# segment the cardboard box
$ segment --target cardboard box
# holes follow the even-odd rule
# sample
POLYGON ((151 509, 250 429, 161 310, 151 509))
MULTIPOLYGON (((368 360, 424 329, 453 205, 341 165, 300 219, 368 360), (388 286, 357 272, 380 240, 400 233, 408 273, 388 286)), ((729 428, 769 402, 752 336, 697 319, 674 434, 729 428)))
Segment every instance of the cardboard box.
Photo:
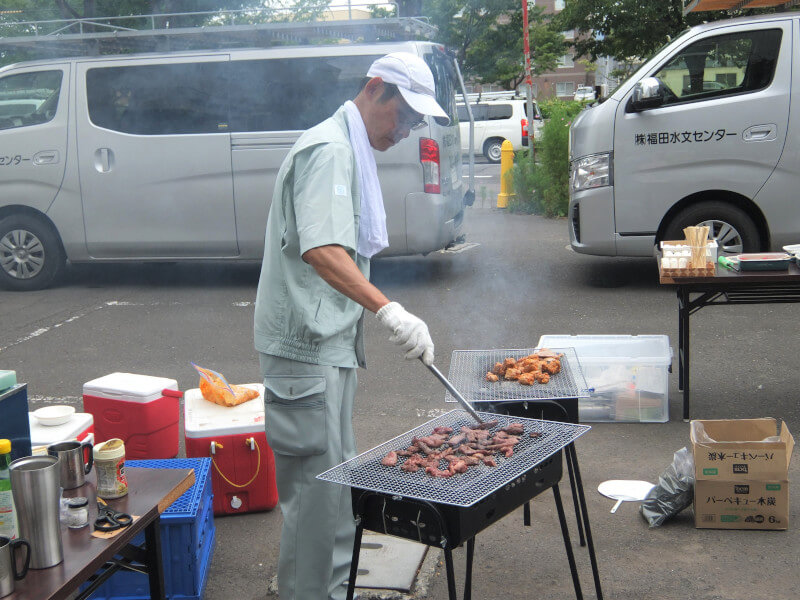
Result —
POLYGON ((694 509, 696 528, 731 529, 784 530, 788 528, 789 501, 789 482, 785 480, 775 481, 720 481, 700 480, 695 483, 694 509))
POLYGON ((706 480, 731 481, 747 480, 762 481, 782 481, 788 479, 788 468, 794 446, 794 440, 785 422, 782 423, 778 435, 777 422, 774 418, 726 420, 692 420, 690 433, 695 465, 695 477, 697 481, 706 480))

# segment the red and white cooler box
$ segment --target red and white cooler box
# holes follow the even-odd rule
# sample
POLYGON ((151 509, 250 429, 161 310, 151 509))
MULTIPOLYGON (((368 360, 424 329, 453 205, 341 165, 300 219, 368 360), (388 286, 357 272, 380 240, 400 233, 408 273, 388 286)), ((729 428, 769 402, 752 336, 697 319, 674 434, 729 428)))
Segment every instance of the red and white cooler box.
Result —
POLYGON ((260 384, 248 384, 244 386, 259 391, 259 397, 233 407, 224 407, 205 400, 199 389, 187 390, 184 397, 184 416, 185 446, 187 458, 210 457, 212 461, 212 472, 213 508, 216 515, 233 514, 273 509, 278 501, 273 453, 266 441, 263 397, 264 387, 260 384))
POLYGON ((84 410, 94 416, 95 440, 99 443, 115 438, 124 440, 126 459, 165 459, 177 457, 179 449, 179 431, 180 399, 182 395, 175 379, 117 372, 85 383, 83 387, 83 398, 84 410))
POLYGON ((32 454, 36 455, 47 454, 47 446, 64 441, 75 441, 86 442, 94 444, 94 438, 93 415, 88 413, 74 413, 67 422, 59 425, 51 426, 42 425, 32 413, 28 413, 31 440, 32 454))

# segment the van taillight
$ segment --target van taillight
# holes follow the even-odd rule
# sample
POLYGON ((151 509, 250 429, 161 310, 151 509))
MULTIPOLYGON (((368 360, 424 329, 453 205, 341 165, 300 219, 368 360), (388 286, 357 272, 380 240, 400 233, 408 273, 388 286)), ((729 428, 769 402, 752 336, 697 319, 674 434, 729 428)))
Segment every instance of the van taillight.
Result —
POLYGON ((521 126, 522 136, 523 138, 528 137, 528 130, 527 128, 528 122, 526 118, 522 118, 521 121, 521 126))
POLYGON ((424 193, 441 193, 440 178, 440 156, 438 143, 435 140, 427 138, 420 138, 420 160, 423 170, 424 193))

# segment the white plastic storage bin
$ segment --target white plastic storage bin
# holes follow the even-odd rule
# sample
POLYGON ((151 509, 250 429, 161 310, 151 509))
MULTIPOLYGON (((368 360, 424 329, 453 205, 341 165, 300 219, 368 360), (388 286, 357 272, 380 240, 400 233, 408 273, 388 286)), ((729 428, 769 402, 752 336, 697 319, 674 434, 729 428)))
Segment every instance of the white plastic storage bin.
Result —
POLYGON ((581 398, 579 402, 579 417, 582 422, 667 422, 669 418, 668 395, 668 372, 671 366, 672 354, 668 336, 660 335, 546 335, 539 338, 538 347, 560 348, 574 347, 588 385, 593 390, 588 398, 581 398))

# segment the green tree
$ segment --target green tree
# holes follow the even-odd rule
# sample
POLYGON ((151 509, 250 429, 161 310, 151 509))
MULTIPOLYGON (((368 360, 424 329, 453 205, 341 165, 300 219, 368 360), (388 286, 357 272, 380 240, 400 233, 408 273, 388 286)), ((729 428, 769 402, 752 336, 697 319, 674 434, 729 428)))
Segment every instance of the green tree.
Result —
POLYGON ((599 56, 610 56, 621 62, 630 62, 652 56, 658 49, 688 27, 699 23, 760 12, 771 12, 775 9, 700 12, 683 15, 683 0, 566 0, 565 7, 553 20, 561 30, 575 30, 577 35, 575 42, 576 55, 589 57, 594 61, 599 56))
MULTIPOLYGON (((499 82, 508 88, 514 88, 524 79, 524 67, 522 7, 518 0, 423 0, 423 12, 440 31, 436 39, 453 50, 465 74, 489 83, 499 82)), ((529 10, 532 68, 536 74, 554 69, 558 57, 564 54, 564 39, 559 30, 551 26, 542 8, 533 6, 529 10)))

